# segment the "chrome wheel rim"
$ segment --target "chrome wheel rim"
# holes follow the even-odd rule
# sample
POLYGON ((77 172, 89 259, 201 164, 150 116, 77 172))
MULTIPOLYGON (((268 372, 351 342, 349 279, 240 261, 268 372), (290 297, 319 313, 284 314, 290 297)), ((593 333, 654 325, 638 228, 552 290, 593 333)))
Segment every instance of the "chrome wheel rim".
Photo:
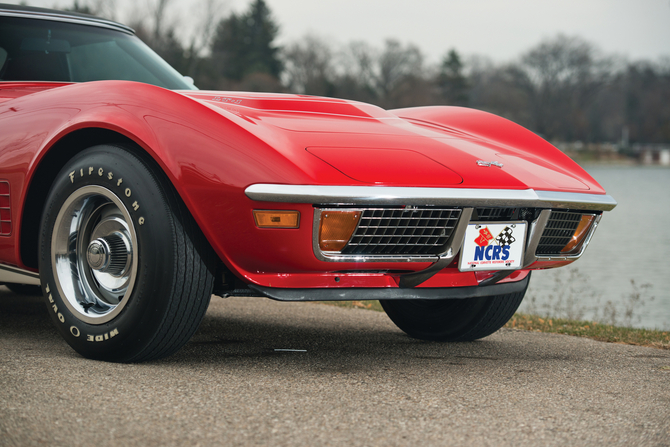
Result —
POLYGON ((128 210, 115 194, 103 187, 92 185, 80 188, 69 196, 57 215, 51 238, 51 261, 54 279, 59 293, 68 309, 79 319, 89 324, 103 324, 115 318, 128 303, 136 278, 138 262, 136 233, 128 210))

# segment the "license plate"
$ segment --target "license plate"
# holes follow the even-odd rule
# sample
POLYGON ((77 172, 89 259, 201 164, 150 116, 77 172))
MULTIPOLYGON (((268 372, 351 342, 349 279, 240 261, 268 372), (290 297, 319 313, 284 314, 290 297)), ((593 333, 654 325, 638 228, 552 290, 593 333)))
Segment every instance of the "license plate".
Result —
POLYGON ((460 252, 459 271, 508 270, 518 269, 522 266, 525 243, 527 222, 523 221, 518 222, 490 222, 470 223, 466 229, 465 238, 460 252))

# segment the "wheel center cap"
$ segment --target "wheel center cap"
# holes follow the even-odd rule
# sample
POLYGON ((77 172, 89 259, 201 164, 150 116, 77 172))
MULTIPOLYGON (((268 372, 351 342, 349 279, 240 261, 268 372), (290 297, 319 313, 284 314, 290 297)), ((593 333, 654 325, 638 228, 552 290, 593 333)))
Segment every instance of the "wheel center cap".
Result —
POLYGON ((89 244, 87 251, 87 260, 90 267, 95 270, 102 270, 108 266, 110 258, 110 247, 104 239, 100 238, 93 241, 89 244))
POLYGON ((126 270, 128 262, 130 259, 130 252, 129 247, 124 236, 119 233, 115 233, 93 240, 88 246, 86 255, 88 264, 92 269, 102 273, 106 273, 118 277, 122 275, 126 270))

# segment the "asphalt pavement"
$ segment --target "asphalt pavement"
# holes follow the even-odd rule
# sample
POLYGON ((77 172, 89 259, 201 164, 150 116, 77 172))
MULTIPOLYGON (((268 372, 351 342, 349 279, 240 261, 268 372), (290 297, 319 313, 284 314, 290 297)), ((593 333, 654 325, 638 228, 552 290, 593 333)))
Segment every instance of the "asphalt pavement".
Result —
POLYGON ((41 298, 17 296, 0 286, 0 446, 60 445, 109 446, 224 445, 358 446, 531 445, 585 445, 670 446, 670 351, 603 343, 578 338, 505 329, 479 342, 451 344, 416 341, 400 332, 383 313, 311 303, 280 303, 258 298, 214 298, 199 332, 181 351, 168 359, 141 364, 114 364, 86 360, 70 349, 54 330, 41 298))

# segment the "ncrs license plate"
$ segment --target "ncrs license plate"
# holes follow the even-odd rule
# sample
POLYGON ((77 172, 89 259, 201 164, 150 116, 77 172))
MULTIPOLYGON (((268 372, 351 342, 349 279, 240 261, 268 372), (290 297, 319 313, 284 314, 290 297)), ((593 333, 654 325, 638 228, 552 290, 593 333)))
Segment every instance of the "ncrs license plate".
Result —
POLYGON ((468 225, 460 254, 459 271, 508 270, 518 269, 522 266, 525 244, 527 223, 523 221, 515 222, 475 222, 468 225))

